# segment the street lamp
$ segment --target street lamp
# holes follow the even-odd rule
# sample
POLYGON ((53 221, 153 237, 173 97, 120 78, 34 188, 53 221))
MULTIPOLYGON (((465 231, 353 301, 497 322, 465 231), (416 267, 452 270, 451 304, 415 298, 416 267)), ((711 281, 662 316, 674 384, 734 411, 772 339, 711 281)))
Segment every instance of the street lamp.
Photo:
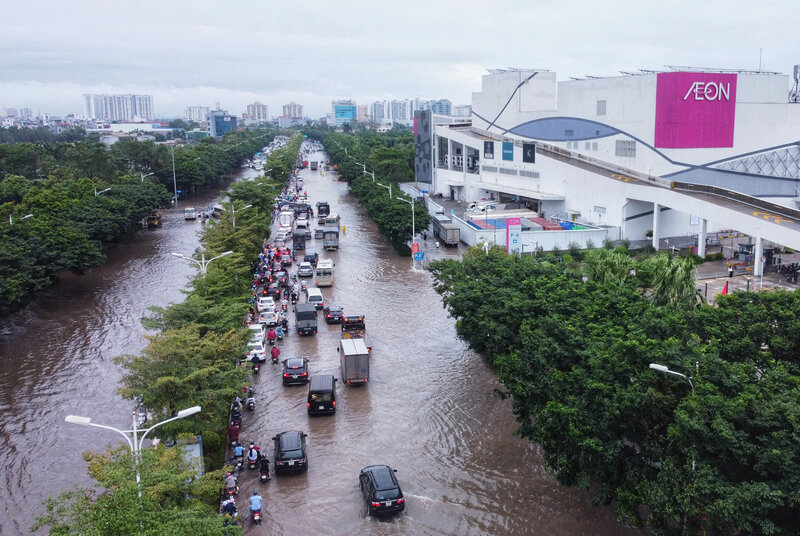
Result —
POLYGON ((233 253, 233 251, 228 251, 219 255, 208 260, 206 260, 203 253, 201 253, 201 260, 197 260, 193 258, 185 256, 176 252, 172 252, 171 255, 190 261, 198 265, 201 271, 201 274, 205 275, 208 265, 213 261, 222 257, 229 255, 233 253))
MULTIPOLYGON (((33 214, 28 214, 24 216, 18 219, 20 220, 20 221, 28 218, 33 217, 33 214)), ((9 225, 13 225, 13 219, 11 214, 9 214, 9 225)))
POLYGON ((679 376, 687 380, 693 390, 694 390, 694 386, 690 378, 685 375, 675 371, 670 370, 668 367, 663 365, 654 363, 650 363, 649 368, 666 374, 670 374, 674 375, 679 376))
POLYGON ((95 197, 96 197, 103 193, 111 190, 112 188, 110 187, 103 190, 99 191, 95 188, 94 189, 94 193, 95 197))
POLYGON ((391 183, 387 186, 382 184, 378 182, 375 183, 375 184, 384 188, 388 190, 389 192, 389 197, 391 200, 392 196, 392 190, 391 183))
POLYGON ((194 406, 178 411, 176 416, 165 420, 149 428, 142 430, 138 429, 137 412, 133 413, 133 430, 121 430, 110 426, 92 423, 91 418, 82 416, 68 415, 65 418, 65 422, 82 426, 89 426, 111 430, 120 434, 125 438, 133 455, 136 474, 136 482, 139 489, 138 495, 141 499, 141 490, 139 466, 142 447, 147 434, 157 427, 172 421, 188 417, 197 413, 201 412, 201 406, 194 406), (139 439, 138 432, 144 432, 139 439))
POLYGON ((149 174, 144 174, 140 172, 141 176, 141 181, 143 182, 145 178, 151 176, 155 174, 155 172, 147 173, 149 174))
POLYGON ((175 160, 174 149, 174 145, 175 144, 171 145, 172 165, 173 176, 174 196, 174 200, 175 208, 178 208, 178 196, 176 179, 175 160))
MULTIPOLYGON (((236 221, 235 216, 237 211, 233 205, 231 205, 232 209, 232 226, 235 230, 235 225, 236 221)), ((250 204, 245 206, 238 210, 238 212, 240 212, 244 210, 253 206, 254 205, 250 204)))
POLYGON ((409 201, 399 197, 395 199, 411 205, 412 213, 412 235, 411 239, 412 243, 413 244, 415 236, 416 236, 415 229, 415 217, 414 202, 414 198, 413 198, 409 201))

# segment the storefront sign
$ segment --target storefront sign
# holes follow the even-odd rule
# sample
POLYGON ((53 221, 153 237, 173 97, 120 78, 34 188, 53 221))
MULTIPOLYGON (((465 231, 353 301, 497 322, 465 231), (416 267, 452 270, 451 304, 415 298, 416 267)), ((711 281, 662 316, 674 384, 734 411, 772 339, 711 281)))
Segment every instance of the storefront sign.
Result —
POLYGON ((511 142, 502 142, 502 160, 507 161, 513 161, 513 154, 514 144, 511 142))
POLYGON ((506 236, 507 252, 509 253, 522 252, 521 225, 521 218, 509 218, 506 220, 507 238, 506 236))
POLYGON ((484 141, 484 156, 483 154, 484 159, 494 159, 494 142, 492 141, 484 141))

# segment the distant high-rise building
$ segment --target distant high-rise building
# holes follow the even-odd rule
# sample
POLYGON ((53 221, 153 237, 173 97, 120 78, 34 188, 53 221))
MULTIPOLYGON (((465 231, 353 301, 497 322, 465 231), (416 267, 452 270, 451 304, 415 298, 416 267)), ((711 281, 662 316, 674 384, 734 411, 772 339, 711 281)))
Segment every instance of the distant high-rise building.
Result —
POLYGON ((20 117, 27 118, 32 117, 32 112, 30 108, 25 107, 20 109, 20 114, 19 112, 20 117))
POLYGON ((371 120, 378 123, 382 123, 388 121, 390 118, 390 106, 388 102, 384 100, 385 101, 376 101, 371 104, 369 113, 371 120))
POLYGON ((408 100, 394 100, 390 102, 391 110, 391 120, 398 122, 405 122, 409 121, 410 117, 409 113, 410 103, 408 100))
POLYGON ((368 116, 368 109, 367 105, 356 105, 356 121, 359 123, 366 123, 368 116))
POLYGON ((209 137, 220 137, 229 132, 236 131, 237 129, 237 117, 230 115, 227 111, 217 109, 208 113, 206 117, 206 126, 209 137))
POLYGON ((89 119, 100 119, 110 121, 152 121, 154 117, 152 95, 144 95, 126 94, 118 95, 96 94, 83 94, 85 115, 89 119))
POLYGON ((438 100, 430 101, 430 108, 433 113, 441 115, 451 115, 451 111, 452 105, 451 101, 447 99, 442 99, 438 100))
POLYGON ((303 106, 295 102, 290 102, 290 103, 283 105, 283 116, 291 118, 303 118, 303 106))
POLYGON ((355 123, 357 118, 356 101, 347 99, 349 100, 336 100, 332 101, 332 112, 333 118, 337 127, 349 122, 350 123, 355 123))
POLYGON ((210 110, 209 106, 186 106, 184 113, 184 119, 187 121, 192 121, 200 123, 205 122, 206 118, 210 110))
POLYGON ((5 111, 4 115, 8 117, 17 117, 18 115, 18 110, 15 108, 6 108, 5 111))
POLYGON ((247 109, 246 113, 251 119, 257 122, 264 122, 269 121, 268 105, 259 102, 255 102, 252 104, 247 105, 247 109))

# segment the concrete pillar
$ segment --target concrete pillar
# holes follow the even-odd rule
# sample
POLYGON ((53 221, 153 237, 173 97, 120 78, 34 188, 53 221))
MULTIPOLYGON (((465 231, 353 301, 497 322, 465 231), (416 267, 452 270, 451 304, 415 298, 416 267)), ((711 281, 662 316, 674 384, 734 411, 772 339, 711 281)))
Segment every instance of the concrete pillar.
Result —
POLYGON ((652 240, 652 244, 653 248, 657 251, 659 250, 660 234, 660 204, 654 203, 653 219, 652 240))
POLYGON ((453 143, 452 139, 448 139, 448 144, 447 167, 448 171, 452 171, 452 164, 454 152, 453 143))
POLYGON ((698 242, 697 255, 702 258, 704 258, 706 254, 707 223, 707 219, 701 219, 701 224, 700 231, 698 237, 698 242))
POLYGON ((754 264, 754 269, 753 271, 755 276, 759 276, 763 275, 764 264, 761 259, 764 254, 763 249, 763 239, 760 237, 755 237, 754 264))

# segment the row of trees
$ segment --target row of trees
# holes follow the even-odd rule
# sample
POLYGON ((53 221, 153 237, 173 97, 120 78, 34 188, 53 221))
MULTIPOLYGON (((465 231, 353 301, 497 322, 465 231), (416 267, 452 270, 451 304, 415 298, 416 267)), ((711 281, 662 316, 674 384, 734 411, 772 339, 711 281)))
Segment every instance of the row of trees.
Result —
POLYGON ((739 293, 717 297, 717 307, 702 305, 685 273, 690 261, 659 256, 640 262, 629 259, 624 252, 601 250, 587 252, 583 264, 538 262, 530 257, 509 256, 497 248, 485 251, 472 248, 461 261, 445 260, 430 263, 437 290, 456 322, 459 335, 494 363, 519 424, 518 433, 541 446, 547 467, 561 484, 594 490, 594 504, 614 504, 620 521, 649 526, 654 534, 797 534, 800 529, 800 441, 800 293, 739 293), (685 378, 648 367, 652 362, 684 374, 685 378))
MULTIPOLYGON (((158 207, 168 206, 173 188, 171 154, 166 147, 147 142, 124 140, 107 149, 103 145, 87 141, 74 143, 0 145, 0 170, 6 171, 0 179, 0 225, 0 315, 6 315, 30 302, 40 291, 49 287, 60 272, 65 271, 81 274, 104 261, 102 243, 116 240, 139 226, 140 221, 158 207)), ((221 142, 202 143, 191 147, 180 147, 175 150, 178 189, 187 192, 208 185, 235 169, 266 142, 268 133, 260 132, 233 133, 221 142)))
POLYGON ((409 202, 397 201, 398 197, 407 201, 412 199, 400 190, 398 183, 414 181, 413 168, 414 148, 412 134, 406 130, 398 130, 383 134, 372 132, 361 132, 357 134, 330 133, 306 129, 307 136, 322 142, 341 176, 350 186, 351 191, 358 197, 379 229, 401 253, 409 254, 410 250, 406 243, 411 239, 413 227, 418 231, 426 230, 432 221, 423 203, 414 206, 414 218, 409 202), (391 184, 392 200, 386 189, 391 184), (366 170, 374 173, 374 180, 371 173, 367 175, 366 170))
MULTIPOLYGON (((192 418, 177 420, 157 428, 156 437, 179 438, 202 435, 207 475, 195 479, 180 450, 161 447, 144 451, 140 469, 142 480, 142 500, 138 500, 131 458, 126 449, 86 454, 90 474, 105 491, 101 493, 80 489, 65 493, 47 502, 47 513, 37 520, 37 527, 49 526, 52 534, 67 535, 90 534, 182 534, 220 535, 241 534, 241 527, 224 527, 217 510, 222 479, 228 412, 232 399, 241 393, 249 376, 248 369, 235 367, 236 357, 243 352, 250 335, 242 323, 250 300, 251 263, 270 231, 273 199, 285 184, 284 180, 263 178, 233 184, 222 216, 205 227, 201 246, 207 259, 228 251, 235 252, 210 263, 206 274, 195 278, 185 301, 166 308, 152 308, 153 315, 144 321, 146 326, 160 330, 140 356, 120 356, 117 361, 125 370, 120 391, 125 398, 141 400, 157 421, 167 419, 183 408, 200 405, 203 411, 192 418), (235 229, 231 216, 233 207, 237 208, 235 229), (241 209, 248 204, 254 205, 246 210, 241 209)), ((302 137, 298 135, 272 156, 277 159, 296 157, 302 137)))

